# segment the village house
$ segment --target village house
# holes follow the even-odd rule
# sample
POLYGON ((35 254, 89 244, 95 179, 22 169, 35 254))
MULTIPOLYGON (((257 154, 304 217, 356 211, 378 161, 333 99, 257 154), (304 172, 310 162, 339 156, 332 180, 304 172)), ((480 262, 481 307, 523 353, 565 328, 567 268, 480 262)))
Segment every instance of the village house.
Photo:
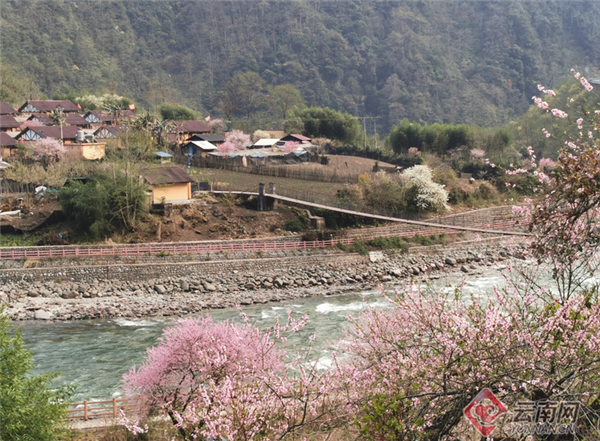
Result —
POLYGON ((201 121, 174 121, 176 128, 174 133, 167 134, 167 140, 173 143, 177 143, 178 145, 187 140, 195 135, 206 134, 212 133, 212 129, 208 125, 201 121))
POLYGON ((17 146, 17 142, 11 136, 4 132, 0 132, 0 157, 5 158, 13 156, 13 151, 17 146))
POLYGON ((310 144, 311 142, 311 138, 304 136, 300 134, 290 134, 281 138, 279 141, 280 144, 283 144, 288 141, 297 142, 301 144, 310 144))
POLYGON ((93 142, 85 137, 85 132, 74 126, 63 126, 61 131, 61 127, 57 126, 37 126, 35 127, 29 127, 20 132, 17 137, 17 140, 21 141, 26 145, 34 143, 36 141, 46 138, 51 138, 61 140, 62 135, 63 144, 67 151, 66 155, 70 158, 84 160, 98 160, 105 157, 106 143, 93 142))
POLYGON ((209 133, 210 134, 205 134, 193 135, 185 141, 206 141, 216 146, 223 144, 226 140, 225 136, 221 134, 217 134, 209 133))
POLYGON ((106 153, 106 143, 98 142, 78 142, 74 143, 65 143, 64 146, 67 150, 66 155, 72 159, 85 160, 99 160, 105 157, 106 153))
POLYGON ((131 126, 113 125, 115 126, 104 126, 100 127, 93 132, 94 136, 99 139, 113 139, 118 137, 121 133, 125 133, 126 131, 131 129, 131 126))
POLYGON ((17 112, 10 104, 6 103, 0 103, 0 115, 15 115, 17 112))
POLYGON ((20 124, 12 115, 8 114, 4 114, 0 115, 0 131, 5 132, 13 132, 18 130, 20 125, 20 124))
POLYGON ((187 155, 196 156, 206 156, 210 152, 218 151, 217 146, 207 141, 199 141, 195 140, 187 142, 182 146, 182 150, 183 154, 187 155))
POLYGON ((67 100, 29 100, 19 108, 19 112, 24 113, 49 113, 55 110, 60 107, 66 113, 77 112, 81 109, 78 106, 67 100))
POLYGON ((17 139, 26 142, 37 141, 43 138, 53 138, 61 140, 66 143, 69 142, 76 142, 77 133, 80 129, 75 126, 52 126, 38 126, 34 127, 27 127, 18 134, 17 139))
POLYGON ((123 110, 119 111, 117 115, 113 115, 105 111, 99 110, 94 110, 87 112, 84 117, 95 129, 101 125, 112 125, 119 122, 133 120, 137 119, 137 115, 133 111, 129 110, 123 110))
POLYGON ((191 199, 191 184, 193 180, 184 170, 176 166, 171 167, 154 169, 144 173, 144 178, 149 185, 151 190, 151 202, 154 204, 183 202, 191 199))
POLYGON ((253 144, 250 148, 254 149, 258 149, 274 147, 279 141, 279 139, 263 138, 265 139, 260 139, 253 144))
MULTIPOLYGON (((81 114, 75 113, 69 113, 65 114, 65 118, 64 125, 68 125, 77 126, 83 128, 89 128, 90 124, 81 114)), ((46 114, 36 113, 32 113, 28 120, 40 122, 40 123, 48 126, 53 124, 52 119, 46 114)))

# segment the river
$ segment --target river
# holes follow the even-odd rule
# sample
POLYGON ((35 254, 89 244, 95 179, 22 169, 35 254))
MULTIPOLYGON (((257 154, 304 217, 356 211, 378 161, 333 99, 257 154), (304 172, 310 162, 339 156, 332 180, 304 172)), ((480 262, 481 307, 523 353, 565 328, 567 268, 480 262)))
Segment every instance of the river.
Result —
MULTIPOLYGON (((120 386, 121 376, 134 365, 138 365, 144 360, 146 349, 157 344, 163 329, 175 323, 173 318, 157 319, 153 318, 136 320, 117 319, 62 322, 28 322, 20 325, 26 346, 33 351, 35 367, 33 373, 40 373, 49 371, 60 372, 56 384, 74 384, 77 388, 72 401, 108 399, 122 394, 120 386)), ((370 305, 375 308, 389 308, 389 303, 374 290, 359 293, 319 297, 243 307, 243 311, 260 326, 268 327, 273 325, 277 316, 284 323, 289 309, 300 315, 308 314, 310 321, 304 329, 291 337, 285 345, 303 346, 311 333, 315 332, 315 355, 323 367, 331 361, 331 353, 335 340, 343 337, 348 315, 355 315, 370 305)), ((471 275, 465 280, 461 274, 452 274, 432 282, 431 289, 453 289, 464 281, 463 292, 465 296, 471 293, 484 296, 494 287, 504 284, 504 279, 500 272, 490 268, 477 275, 471 275)), ((214 320, 240 320, 239 312, 236 308, 208 311, 214 320)))

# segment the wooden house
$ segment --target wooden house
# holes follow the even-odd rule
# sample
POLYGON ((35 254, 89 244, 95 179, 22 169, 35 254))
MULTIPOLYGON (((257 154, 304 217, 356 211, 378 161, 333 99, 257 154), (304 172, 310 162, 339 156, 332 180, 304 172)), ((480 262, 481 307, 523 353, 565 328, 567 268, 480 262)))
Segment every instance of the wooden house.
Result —
POLYGON ((17 139, 27 142, 28 141, 37 141, 43 138, 49 138, 62 139, 65 143, 70 142, 76 142, 77 133, 80 129, 76 126, 62 126, 62 131, 60 126, 40 126, 36 127, 29 127, 23 130, 18 134, 17 139))
POLYGON ((0 131, 5 132, 13 132, 18 130, 20 125, 20 124, 12 115, 8 114, 4 114, 0 115, 0 131))
POLYGON ((99 110, 94 110, 86 113, 84 117, 87 121, 95 127, 102 125, 114 125, 122 121, 128 121, 137 119, 137 115, 133 111, 129 110, 124 110, 118 111, 117 115, 113 115, 105 111, 99 110))
POLYGON ((223 144, 226 140, 225 136, 221 134, 216 134, 211 133, 207 134, 203 134, 193 135, 185 141, 206 141, 216 146, 223 144))
MULTIPOLYGON (((64 125, 68 125, 77 126, 83 128, 89 128, 90 124, 81 114, 75 113, 70 113, 65 115, 64 125)), ((52 120, 47 114, 39 113, 34 113, 27 119, 34 121, 36 121, 49 126, 53 124, 52 120)))
POLYGON ((6 158, 14 155, 14 151, 17 147, 17 143, 15 139, 6 133, 4 132, 0 132, 0 157, 6 158))
POLYGON ((114 126, 104 126, 100 127, 93 132, 94 136, 99 139, 113 139, 120 135, 120 134, 125 132, 132 127, 128 126, 112 125, 114 126))
POLYGON ((217 146, 207 141, 194 140, 185 143, 182 147, 182 151, 185 155, 200 156, 206 156, 210 152, 217 151, 217 146))
POLYGON ((304 136, 300 134, 290 134, 281 138, 279 142, 284 143, 288 141, 297 142, 301 144, 310 144, 311 142, 311 138, 304 136))
POLYGON ((165 168, 159 168, 151 170, 145 173, 144 177, 151 189, 151 200, 153 204, 166 203, 170 203, 191 200, 191 184, 193 180, 184 170, 176 166, 165 168))
POLYGON ((67 100, 29 100, 19 108, 19 112, 24 113, 49 113, 53 111, 58 108, 62 108, 63 112, 68 113, 73 112, 77 112, 80 110, 78 106, 67 100))
POLYGON ((180 144, 195 135, 205 134, 209 134, 213 131, 208 125, 201 121, 174 121, 176 126, 175 132, 167 134, 167 140, 170 142, 174 142, 180 144))

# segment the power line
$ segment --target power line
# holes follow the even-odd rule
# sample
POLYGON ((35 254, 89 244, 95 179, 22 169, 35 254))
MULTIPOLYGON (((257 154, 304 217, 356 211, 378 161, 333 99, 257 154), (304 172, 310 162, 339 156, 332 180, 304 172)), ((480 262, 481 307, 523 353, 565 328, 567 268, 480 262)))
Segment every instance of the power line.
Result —
POLYGON ((361 116, 363 117, 356 116, 356 118, 363 121, 364 139, 364 146, 366 150, 366 138, 367 134, 366 129, 366 120, 370 120, 374 122, 375 128, 375 139, 377 134, 376 129, 376 120, 382 118, 379 116, 361 116))

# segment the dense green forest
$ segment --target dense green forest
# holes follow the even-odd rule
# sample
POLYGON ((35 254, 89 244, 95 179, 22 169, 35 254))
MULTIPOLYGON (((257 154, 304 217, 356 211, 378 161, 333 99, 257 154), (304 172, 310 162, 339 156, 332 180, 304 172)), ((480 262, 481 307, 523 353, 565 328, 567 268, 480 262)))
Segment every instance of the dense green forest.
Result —
POLYGON ((84 1, 59 0, 47 1, 2 1, 1 20, 2 100, 17 104, 30 97, 109 92, 131 97, 144 107, 156 107, 164 103, 181 103, 203 114, 223 115, 223 93, 227 83, 239 72, 257 72, 267 86, 291 84, 299 91, 307 106, 323 106, 357 115, 379 116, 378 131, 385 134, 403 119, 423 123, 463 123, 499 127, 528 109, 538 81, 550 86, 563 82, 571 67, 587 69, 590 77, 600 77, 600 2, 526 1, 424 1, 402 2, 372 1, 84 1))

